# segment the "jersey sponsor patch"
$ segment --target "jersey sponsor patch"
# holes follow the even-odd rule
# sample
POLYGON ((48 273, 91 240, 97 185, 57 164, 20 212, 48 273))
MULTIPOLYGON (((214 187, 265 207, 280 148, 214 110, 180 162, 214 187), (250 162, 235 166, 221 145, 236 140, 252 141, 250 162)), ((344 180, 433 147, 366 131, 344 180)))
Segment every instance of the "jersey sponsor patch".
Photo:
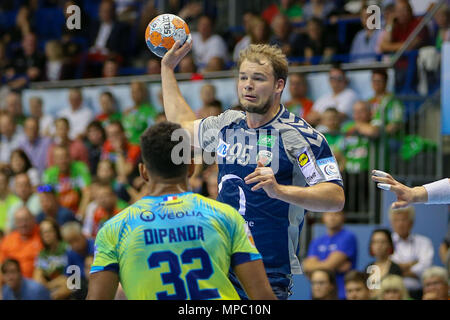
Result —
POLYGON ((219 144, 217 148, 217 155, 221 157, 225 157, 227 154, 230 144, 228 144, 224 141, 221 139, 220 138, 219 144))
POLYGON ((308 151, 305 147, 302 152, 298 155, 297 160, 297 162, 305 178, 306 182, 310 185, 317 183, 320 178, 320 175, 316 168, 308 151))
POLYGON ((256 157, 256 161, 259 162, 260 162, 264 165, 262 166, 267 166, 271 163, 273 156, 272 152, 271 152, 267 150, 260 150, 257 155, 256 157))
POLYGON ((260 135, 260 136, 257 142, 257 145, 263 146, 271 148, 274 146, 276 137, 275 136, 267 135, 260 135))
POLYGON ((319 168, 325 177, 326 181, 337 180, 341 180, 341 176, 340 175, 338 166, 334 157, 328 157, 330 158, 321 159, 317 160, 317 165, 318 163, 319 168))

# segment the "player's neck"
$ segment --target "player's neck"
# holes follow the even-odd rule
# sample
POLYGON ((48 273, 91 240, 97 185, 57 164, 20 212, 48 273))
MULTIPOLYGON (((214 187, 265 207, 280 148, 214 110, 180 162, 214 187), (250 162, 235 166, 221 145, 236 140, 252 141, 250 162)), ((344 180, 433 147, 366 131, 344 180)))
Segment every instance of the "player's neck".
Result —
POLYGON ((169 180, 153 182, 150 180, 147 184, 147 196, 160 196, 170 194, 176 194, 183 193, 188 191, 188 185, 187 181, 181 181, 178 179, 177 181, 169 180))
POLYGON ((246 112, 247 118, 247 123, 249 128, 257 128, 262 126, 266 124, 272 120, 278 113, 279 112, 281 107, 280 102, 278 99, 269 109, 265 114, 261 114, 253 113, 246 112))

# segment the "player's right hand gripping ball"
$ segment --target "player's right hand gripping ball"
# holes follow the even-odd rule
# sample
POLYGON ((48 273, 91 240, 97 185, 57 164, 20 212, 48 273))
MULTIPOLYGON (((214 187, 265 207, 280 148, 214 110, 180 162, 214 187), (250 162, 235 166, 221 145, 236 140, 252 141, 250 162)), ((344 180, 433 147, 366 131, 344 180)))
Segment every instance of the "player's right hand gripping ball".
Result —
POLYGON ((185 21, 176 15, 170 14, 161 14, 153 19, 148 25, 146 29, 145 36, 146 43, 148 47, 153 53, 159 57, 163 57, 166 52, 171 49, 174 44, 177 40, 180 40, 182 46, 187 41, 191 41, 191 37, 189 28, 185 21))

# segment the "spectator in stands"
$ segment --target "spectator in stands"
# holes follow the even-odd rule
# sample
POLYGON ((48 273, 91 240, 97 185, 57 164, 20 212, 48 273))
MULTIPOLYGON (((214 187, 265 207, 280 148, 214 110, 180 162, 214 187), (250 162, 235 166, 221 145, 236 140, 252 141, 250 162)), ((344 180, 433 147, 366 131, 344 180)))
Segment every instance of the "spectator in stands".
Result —
POLYGON ((20 93, 14 91, 10 91, 7 95, 6 97, 5 110, 12 116, 15 123, 17 125, 23 126, 26 118, 23 112, 21 97, 20 93))
MULTIPOLYGON (((313 111, 317 114, 322 114, 327 108, 333 107, 337 109, 340 113, 341 120, 350 119, 352 118, 353 106, 358 98, 356 92, 352 89, 348 87, 349 82, 344 72, 339 66, 335 66, 330 69, 329 74, 329 81, 332 91, 332 93, 325 95, 321 97, 314 103, 313 107, 313 111)), ((317 117, 316 115, 313 116, 317 117)))
POLYGON ((294 73, 289 75, 289 91, 292 99, 285 103, 285 107, 287 107, 289 111, 302 118, 307 118, 309 113, 312 109, 313 103, 307 96, 308 90, 308 84, 304 74, 300 73, 294 73))
POLYGON ((46 59, 45 66, 43 76, 43 80, 50 81, 66 80, 74 78, 74 71, 73 67, 69 62, 64 55, 62 44, 57 40, 49 40, 45 45, 45 53, 46 59))
POLYGON ((89 36, 90 53, 96 56, 90 56, 98 61, 104 61, 105 58, 112 55, 124 55, 128 46, 129 35, 127 33, 127 28, 121 23, 116 20, 114 0, 102 0, 100 4, 98 13, 99 19, 98 21, 92 21, 89 26, 90 29, 89 36))
POLYGON ((7 258, 16 259, 20 264, 22 275, 27 278, 31 278, 33 274, 35 260, 42 248, 42 245, 39 234, 39 227, 35 222, 35 220, 31 212, 25 207, 23 207, 18 209, 15 213, 14 223, 16 227, 16 229, 5 236, 5 237, 0 244, 0 264, 4 263, 7 258))
MULTIPOLYGON (((85 262, 87 258, 94 255, 95 248, 94 247, 95 239, 88 239, 83 235, 80 223, 76 222, 69 222, 62 226, 61 231, 62 236, 64 241, 70 245, 70 249, 68 252, 68 265, 74 265, 79 267, 81 272, 81 288, 78 294, 83 300, 87 292, 87 276, 85 272, 85 262)), ((70 276, 69 270, 66 269, 66 274, 70 276)))
POLYGON ((116 59, 112 58, 107 58, 109 59, 106 59, 103 65, 102 73, 102 77, 105 78, 111 78, 119 76, 119 65, 116 59))
POLYGON ((129 177, 137 167, 138 162, 140 158, 140 149, 139 145, 133 144, 126 137, 124 129, 120 122, 116 121, 111 123, 106 127, 107 138, 102 151, 101 159, 107 159, 111 161, 115 164, 116 171, 119 176, 129 177))
POLYGON ((144 82, 134 81, 130 85, 130 92, 134 105, 124 111, 123 116, 121 121, 126 133, 126 136, 131 143, 138 145, 140 142, 139 138, 146 128, 152 124, 157 113, 156 108, 149 102, 148 89, 144 82))
POLYGON ((85 219, 85 224, 83 228, 84 233, 90 237, 95 238, 99 230, 105 222, 114 216, 129 205, 125 202, 118 199, 111 186, 109 183, 99 183, 96 191, 96 195, 98 206, 94 212, 91 219, 85 219))
POLYGON ((37 38, 35 34, 30 32, 23 35, 21 46, 13 55, 12 63, 16 74, 25 75, 25 80, 24 84, 28 81, 37 81, 41 80, 43 76, 42 71, 45 65, 45 55, 38 51, 37 46, 37 38))
POLYGON ((337 300, 338 298, 336 280, 334 272, 327 269, 317 269, 311 273, 310 279, 311 283, 311 287, 312 297, 313 300, 337 300))
POLYGON ((422 275, 423 295, 422 300, 449 300, 449 296, 448 273, 446 269, 442 267, 436 266, 432 266, 424 271, 422 275))
POLYGON ((304 20, 308 21, 314 17, 319 19, 324 20, 330 15, 335 8, 335 6, 334 1, 324 0, 311 0, 304 5, 303 10, 303 16, 304 20))
POLYGON ((89 167, 91 175, 96 175, 97 166, 101 156, 103 145, 106 140, 106 134, 104 129, 101 123, 97 121, 93 121, 88 125, 86 137, 84 141, 86 147, 88 151, 89 163, 89 167))
POLYGON ((345 168, 348 173, 359 173, 368 171, 369 165, 369 155, 370 139, 376 137, 375 133, 365 128, 370 125, 371 118, 370 105, 364 101, 357 101, 353 107, 353 120, 345 123, 341 130, 344 136, 343 143, 340 147, 346 159, 345 168))
POLYGON ((311 18, 307 23, 307 27, 306 29, 307 33, 304 45, 304 56, 307 63, 311 64, 315 64, 320 63, 322 64, 330 62, 334 54, 337 53, 337 49, 338 45, 332 33, 326 32, 325 27, 320 19, 316 18, 311 18))
POLYGON ((408 291, 405 286, 403 278, 397 275, 389 275, 381 281, 380 292, 377 300, 411 300, 409 296, 408 291))
POLYGON ((13 120, 13 116, 8 113, 2 112, 4 113, 0 113, 0 166, 8 165, 12 151, 19 148, 21 141, 25 138, 21 127, 17 126, 13 120))
POLYGON ((205 83, 200 89, 200 99, 202 104, 199 109, 200 110, 205 107, 217 100, 216 93, 216 88, 213 84, 209 83, 205 83))
POLYGON ((10 185, 14 187, 15 181, 15 176, 23 173, 27 174, 31 182, 33 188, 40 184, 40 175, 37 169, 33 167, 31 162, 29 158, 24 151, 20 149, 15 149, 11 154, 10 163, 10 167, 12 175, 10 185))
POLYGON ((345 218, 343 212, 327 212, 323 214, 323 221, 327 229, 327 234, 312 240, 309 246, 307 257, 303 262, 303 270, 307 273, 311 273, 316 270, 321 269, 325 269, 336 273, 336 280, 339 299, 345 299, 344 275, 348 271, 356 268, 357 250, 357 241, 354 234, 343 227, 345 218))
POLYGON ((69 101, 70 107, 65 108, 58 114, 58 118, 66 118, 69 122, 70 127, 70 131, 69 135, 70 139, 75 139, 83 136, 88 124, 93 120, 94 116, 91 110, 87 107, 83 105, 83 98, 82 94, 81 89, 77 88, 71 88, 69 91, 69 101))
POLYGON ((55 189, 50 185, 40 185, 37 189, 39 196, 40 203, 42 210, 36 217, 37 224, 40 223, 46 219, 53 219, 60 227, 67 222, 73 221, 77 221, 75 217, 73 212, 59 204, 55 189))
POLYGON ((34 118, 39 121, 39 126, 40 130, 39 134, 42 136, 49 136, 53 133, 54 129, 54 121, 53 117, 49 114, 43 112, 43 103, 42 98, 36 96, 32 96, 29 100, 30 116, 34 118))
POLYGON ((223 111, 222 107, 222 103, 218 100, 215 100, 213 101, 207 105, 206 105, 199 110, 198 111, 199 118, 205 118, 211 116, 216 116, 220 115, 223 111))
POLYGON ((87 166, 84 162, 76 161, 72 161, 68 148, 64 146, 55 146, 54 150, 53 148, 55 165, 45 170, 42 179, 43 183, 52 185, 57 192, 60 204, 65 207, 76 213, 76 216, 82 219, 89 198, 88 187, 91 181, 91 177, 87 166))
POLYGON ((89 160, 88 151, 81 139, 77 139, 73 140, 69 138, 70 126, 69 121, 65 118, 58 118, 55 122, 55 136, 52 143, 48 149, 47 160, 48 167, 55 165, 54 153, 53 151, 56 146, 63 146, 69 149, 71 159, 74 161, 81 161, 88 165, 89 165, 89 160))
POLYGON ((336 108, 328 108, 323 113, 321 117, 321 123, 315 128, 324 135, 338 163, 341 173, 345 167, 345 158, 340 149, 344 136, 341 131, 341 122, 340 118, 339 113, 336 108))
POLYGON ((114 164, 109 160, 101 160, 98 165, 97 172, 96 176, 99 184, 109 184, 113 189, 118 198, 126 202, 130 201, 130 197, 127 191, 128 182, 126 176, 122 173, 117 174, 114 164))
POLYGON ((233 54, 233 61, 237 61, 238 60, 240 51, 248 47, 248 46, 251 42, 250 33, 250 27, 253 19, 257 18, 258 16, 255 12, 249 11, 243 13, 242 20, 242 24, 245 34, 245 35, 239 38, 234 47, 233 54))
POLYGON ((22 275, 21 265, 17 259, 6 259, 1 267, 2 276, 5 283, 2 288, 2 300, 51 300, 50 293, 44 286, 33 280, 25 278, 22 275))
POLYGON ((32 13, 30 9, 27 5, 22 5, 18 10, 15 19, 15 25, 8 30, 2 33, 2 37, 1 41, 7 45, 20 42, 23 38, 24 35, 29 33, 33 30, 34 24, 32 13))
MULTIPOLYGON (((415 18, 408 0, 398 0, 395 4, 395 16, 393 19, 393 23, 386 26, 387 33, 380 44, 380 48, 383 53, 390 53, 398 51, 404 45, 406 40, 416 27, 417 27, 421 20, 420 18, 415 18)), ((395 66, 396 71, 395 75, 395 84, 396 92, 402 90, 406 80, 408 64, 408 58, 401 58, 395 66)), ((428 33, 427 28, 423 28, 416 38, 412 42, 408 47, 408 50, 415 50, 426 44, 428 40, 428 33)), ((417 79, 413 79, 413 84, 414 84, 417 79)), ((412 74, 414 77, 415 73, 412 74)))
POLYGON ((29 177, 25 172, 20 174, 16 175, 14 183, 14 189, 16 195, 20 200, 10 207, 8 214, 6 229, 6 233, 12 230, 16 227, 14 224, 14 218, 16 213, 21 207, 25 207, 31 212, 34 217, 37 216, 41 209, 38 195, 35 193, 29 177))
POLYGON ((436 33, 435 40, 435 45, 436 49, 441 50, 443 42, 448 41, 450 41, 450 9, 449 5, 443 5, 443 7, 438 10, 435 15, 435 21, 437 25, 438 29, 436 33))
POLYGON ((392 228, 394 232, 392 236, 395 248, 392 257, 392 261, 396 263, 400 266, 406 287, 411 295, 414 299, 420 299, 422 295, 421 285, 419 280, 425 269, 431 266, 434 254, 433 246, 430 239, 422 235, 411 233, 414 222, 415 215, 415 211, 413 207, 408 207, 403 209, 390 209, 389 215, 392 228))
POLYGON ((66 23, 63 24, 62 31, 62 35, 60 40, 63 48, 63 56, 70 60, 70 62, 76 64, 81 53, 83 49, 83 44, 88 45, 89 32, 90 28, 91 20, 87 12, 83 7, 79 1, 73 0, 69 0, 64 2, 63 8, 63 12, 65 16, 66 21, 73 13, 73 11, 67 10, 69 6, 76 5, 80 6, 80 29, 73 28, 69 29, 66 23))
POLYGON ((100 121, 103 126, 107 125, 112 121, 116 121, 121 119, 121 114, 118 109, 117 102, 112 92, 108 91, 105 91, 100 94, 99 98, 99 102, 100 106, 102 112, 96 116, 95 120, 100 121))
POLYGON ((367 284, 368 277, 366 273, 353 270, 347 273, 344 278, 345 287, 346 295, 346 300, 370 300, 370 291, 367 284))
POLYGON ((293 32, 292 27, 289 20, 287 16, 279 14, 274 17, 271 23, 271 28, 273 32, 273 35, 270 40, 270 45, 278 45, 282 50, 284 54, 288 57, 297 57, 301 56, 304 50, 303 45, 302 37, 300 34, 293 32))
POLYGON ((226 69, 225 62, 222 57, 212 57, 207 64, 205 68, 203 68, 202 73, 215 72, 222 71, 226 69))
POLYGON ((377 60, 376 53, 378 39, 382 31, 376 29, 372 26, 369 25, 369 20, 370 16, 367 10, 367 5, 363 5, 360 12, 360 16, 361 22, 363 29, 358 32, 353 39, 350 51, 351 59, 352 62, 365 63, 372 62, 377 60))
POLYGON ((271 34, 271 30, 269 24, 265 20, 260 17, 256 16, 249 21, 248 41, 246 37, 236 44, 233 55, 233 59, 235 62, 239 59, 239 55, 241 51, 245 49, 251 44, 256 44, 269 43, 271 34))
POLYGON ((373 71, 372 72, 372 88, 375 94, 374 96, 368 100, 371 105, 372 120, 371 124, 379 128, 384 121, 384 126, 383 131, 392 136, 398 133, 403 128, 404 104, 391 93, 387 91, 388 74, 387 74, 386 70, 378 69, 373 71), (384 109, 384 119, 381 118, 381 113, 384 109))
POLYGON ((36 260, 35 267, 33 275, 33 279, 47 288, 51 293, 52 300, 60 300, 67 299, 72 293, 67 284, 67 278, 65 275, 65 270, 68 264, 67 249, 67 244, 63 242, 58 223, 53 218, 45 218, 40 224, 40 235, 43 248, 40 252, 36 260))
POLYGON ((217 34, 213 33, 214 24, 212 18, 208 16, 204 15, 199 18, 198 23, 198 31, 192 33, 193 48, 192 49, 194 60, 200 71, 202 71, 208 64, 212 58, 217 57, 221 58, 225 63, 228 62, 228 50, 225 41, 217 34))
POLYGON ((305 1, 287 0, 281 0, 279 4, 273 4, 268 6, 261 14, 264 19, 270 24, 277 15, 282 14, 288 17, 290 23, 298 23, 302 21, 303 11, 301 2, 305 1))
POLYGON ((179 73, 190 73, 191 75, 190 80, 193 81, 199 80, 203 80, 204 76, 200 73, 198 73, 197 67, 195 64, 193 56, 190 54, 188 54, 181 60, 178 66, 177 71, 179 73))
POLYGON ((450 273, 450 249, 449 251, 450 243, 450 226, 449 224, 447 233, 439 248, 439 253, 440 259, 443 264, 446 268, 448 273, 450 273))
POLYGON ((26 119, 24 126, 25 137, 22 141, 19 146, 27 155, 34 167, 38 170, 40 174, 46 169, 47 165, 47 153, 51 143, 51 139, 48 137, 41 137, 39 134, 39 121, 31 117, 26 119))
POLYGON ((152 58, 151 58, 147 61, 146 68, 146 74, 149 75, 160 75, 161 73, 161 63, 160 59, 152 58))
MULTIPOLYGON (((8 211, 9 213, 11 207, 20 202, 20 200, 14 193, 10 192, 9 187, 9 176, 8 172, 4 169, 0 169, 0 230, 4 232, 6 230, 8 215, 8 211)), ((1 238, 0 241, 1 244, 1 238)))
MULTIPOLYGON (((371 266, 375 266, 378 268, 380 277, 379 281, 383 280, 387 276, 391 274, 402 276, 402 271, 398 265, 390 259, 394 251, 394 246, 391 235, 390 231, 386 229, 375 229, 372 233, 370 240, 369 247, 369 254, 375 258, 375 261, 371 263, 367 266, 365 270, 369 270, 368 268, 371 266)), ((370 295, 374 298, 379 294, 379 290, 373 288, 370 295)), ((377 285, 380 283, 376 283, 373 285, 377 285)))

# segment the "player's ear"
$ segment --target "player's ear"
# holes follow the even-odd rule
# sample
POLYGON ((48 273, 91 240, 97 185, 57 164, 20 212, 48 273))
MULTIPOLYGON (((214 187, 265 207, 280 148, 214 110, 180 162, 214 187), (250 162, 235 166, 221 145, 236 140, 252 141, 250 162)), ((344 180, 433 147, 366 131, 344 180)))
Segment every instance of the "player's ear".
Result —
POLYGON ((148 173, 147 169, 143 163, 139 163, 138 168, 139 166, 139 172, 142 179, 147 183, 149 180, 148 173))
POLYGON ((285 87, 286 81, 280 78, 276 81, 276 90, 281 94, 285 87))

